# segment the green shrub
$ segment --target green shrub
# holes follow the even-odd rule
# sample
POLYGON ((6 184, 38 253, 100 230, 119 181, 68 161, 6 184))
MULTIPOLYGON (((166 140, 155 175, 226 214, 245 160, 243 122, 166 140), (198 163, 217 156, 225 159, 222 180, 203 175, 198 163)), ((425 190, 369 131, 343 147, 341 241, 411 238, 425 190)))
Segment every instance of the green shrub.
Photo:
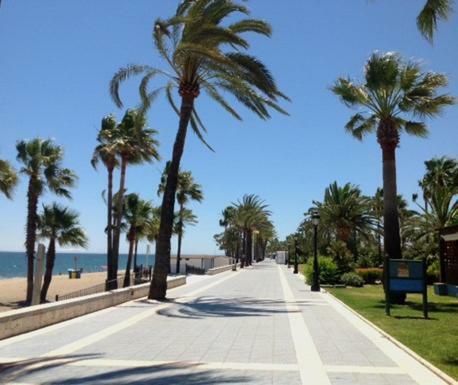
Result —
POLYGON ((439 282, 440 270, 440 266, 439 261, 440 260, 436 259, 428 266, 427 271, 427 282, 428 284, 432 284, 436 282, 439 282))
POLYGON ((344 273, 341 277, 341 282, 346 285, 348 286, 357 287, 361 287, 364 285, 364 281, 362 277, 361 276, 354 272, 347 272, 349 273, 344 273))
MULTIPOLYGON (((318 259, 318 264, 320 272, 319 276, 321 284, 333 284, 337 283, 339 279, 339 275, 337 266, 334 262, 332 258, 328 257, 321 257, 321 255, 318 259)), ((311 285, 313 278, 313 258, 310 258, 306 264, 304 268, 304 274, 306 278, 307 283, 311 285)))
POLYGON ((383 269, 377 268, 358 268, 357 270, 356 268, 356 273, 363 279, 365 284, 373 284, 377 282, 375 281, 382 281, 383 277, 383 269))

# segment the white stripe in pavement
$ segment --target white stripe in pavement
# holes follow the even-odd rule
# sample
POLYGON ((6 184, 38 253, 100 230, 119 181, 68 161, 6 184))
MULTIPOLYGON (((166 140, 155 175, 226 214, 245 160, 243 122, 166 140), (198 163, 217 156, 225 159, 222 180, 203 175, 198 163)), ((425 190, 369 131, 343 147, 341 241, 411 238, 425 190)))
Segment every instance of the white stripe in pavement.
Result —
POLYGON ((354 366, 332 365, 325 365, 325 369, 327 372, 338 373, 351 373, 374 374, 407 374, 401 368, 397 367, 384 367, 362 366, 354 366))
MULTIPOLYGON (((209 289, 239 274, 240 270, 236 273, 232 272, 226 276, 191 292, 185 296, 179 298, 173 303, 166 303, 160 304, 151 309, 144 311, 117 324, 111 326, 103 330, 89 335, 74 342, 51 351, 41 356, 42 357, 46 357, 59 356, 73 353, 121 331, 155 314, 159 311, 163 309, 171 306, 175 303, 184 303, 189 302, 194 299, 196 295, 209 289)), ((152 304, 159 303, 156 301, 151 301, 152 304)))
POLYGON ((186 368, 194 366, 204 370, 242 370, 265 371, 298 371, 299 369, 296 364, 283 364, 261 363, 224 362, 210 362, 188 361, 160 361, 138 360, 123 360, 101 359, 91 359, 87 360, 76 361, 69 364, 71 366, 98 367, 149 367, 170 365, 177 368, 181 367, 186 368))
POLYGON ((448 384, 436 375, 426 367, 405 352, 385 337, 374 328, 347 308, 331 295, 327 294, 323 296, 339 314, 340 314, 348 321, 360 332, 377 346, 380 350, 400 367, 403 372, 407 374, 414 380, 417 385, 444 385, 448 384))
POLYGON ((311 384, 316 385, 331 385, 320 357, 304 319, 301 310, 298 305, 293 302, 295 298, 287 281, 284 273, 280 266, 277 267, 280 275, 280 280, 286 302, 286 308, 288 311, 288 315, 292 337, 295 348, 297 360, 299 367, 302 384, 307 385, 311 384))

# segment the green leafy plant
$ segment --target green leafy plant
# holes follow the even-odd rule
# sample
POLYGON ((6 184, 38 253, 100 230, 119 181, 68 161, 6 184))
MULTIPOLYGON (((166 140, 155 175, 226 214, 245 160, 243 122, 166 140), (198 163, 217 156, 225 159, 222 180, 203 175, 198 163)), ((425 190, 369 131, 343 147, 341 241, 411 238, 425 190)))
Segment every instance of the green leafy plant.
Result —
MULTIPOLYGON (((319 272, 320 283, 325 284, 336 284, 339 280, 339 273, 338 268, 336 264, 331 257, 319 257, 318 260, 319 272)), ((304 270, 304 274, 306 278, 307 283, 311 283, 313 279, 313 259, 311 257, 305 265, 304 270)))
POLYGON ((360 268, 356 269, 356 274, 358 274, 363 280, 365 284, 374 284, 378 281, 382 281, 383 275, 383 269, 377 268, 360 268))
POLYGON ((348 286, 357 287, 361 287, 364 285, 364 281, 362 277, 358 274, 354 272, 349 272, 343 274, 340 279, 342 283, 348 286))

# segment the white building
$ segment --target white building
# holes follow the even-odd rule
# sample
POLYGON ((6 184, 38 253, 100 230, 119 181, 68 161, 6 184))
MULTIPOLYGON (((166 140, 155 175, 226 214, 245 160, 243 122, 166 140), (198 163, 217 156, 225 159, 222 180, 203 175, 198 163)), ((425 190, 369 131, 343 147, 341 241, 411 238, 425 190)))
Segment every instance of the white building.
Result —
MULTIPOLYGON (((209 269, 228 265, 232 263, 232 258, 225 256, 199 255, 182 255, 180 259, 180 273, 185 275, 187 265, 201 269, 205 271, 209 270, 209 269)), ((170 261, 170 270, 171 274, 175 274, 176 270, 176 256, 171 256, 170 261)))

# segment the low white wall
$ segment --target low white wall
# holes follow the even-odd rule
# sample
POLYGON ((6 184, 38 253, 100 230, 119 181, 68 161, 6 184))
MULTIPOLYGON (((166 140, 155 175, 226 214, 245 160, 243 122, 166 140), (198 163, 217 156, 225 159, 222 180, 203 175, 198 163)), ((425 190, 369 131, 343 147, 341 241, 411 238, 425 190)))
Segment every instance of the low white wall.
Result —
MULTIPOLYGON (((26 308, 0 313, 0 340, 47 326, 120 304, 126 302, 147 296, 148 294, 150 283, 146 283, 140 285, 115 290, 62 301, 55 302, 41 305, 31 306, 26 308)), ((168 289, 180 286, 186 284, 186 276, 168 277, 167 285, 168 289)))
POLYGON ((229 265, 227 265, 211 269, 210 269, 205 273, 208 275, 214 275, 230 270, 232 270, 233 266, 233 264, 229 265))

